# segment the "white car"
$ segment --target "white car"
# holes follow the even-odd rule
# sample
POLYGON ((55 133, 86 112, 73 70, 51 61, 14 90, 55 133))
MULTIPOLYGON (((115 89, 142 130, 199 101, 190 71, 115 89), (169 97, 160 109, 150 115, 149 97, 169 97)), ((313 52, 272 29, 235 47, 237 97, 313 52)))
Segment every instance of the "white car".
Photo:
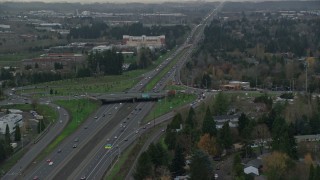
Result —
POLYGON ((52 166, 53 164, 52 160, 50 163, 49 161, 49 166, 52 166))
POLYGON ((218 174, 215 174, 215 179, 219 178, 218 177, 218 174))

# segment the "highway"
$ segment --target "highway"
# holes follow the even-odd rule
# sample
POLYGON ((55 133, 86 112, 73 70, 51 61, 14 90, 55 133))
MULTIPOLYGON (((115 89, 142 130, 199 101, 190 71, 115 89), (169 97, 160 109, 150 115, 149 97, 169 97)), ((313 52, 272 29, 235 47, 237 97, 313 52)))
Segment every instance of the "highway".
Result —
MULTIPOLYGON (((25 148, 29 148, 29 149, 26 153, 2 178, 3 179, 13 179, 20 175, 24 169, 28 167, 28 165, 32 163, 32 162, 43 149, 48 146, 50 142, 52 142, 54 138, 58 136, 67 124, 69 119, 70 119, 68 112, 63 108, 56 106, 58 105, 52 104, 47 104, 56 110, 59 114, 59 119, 56 121, 62 123, 58 123, 52 124, 51 128, 47 128, 43 135, 42 133, 41 135, 41 139, 39 136, 39 141, 35 144, 30 144, 25 147, 25 148)), ((13 90, 8 90, 4 92, 10 97, 10 100, 5 100, 0 102, 1 105, 14 104, 23 104, 27 101, 28 102, 29 101, 24 98, 14 94, 13 90)), ((44 102, 39 102, 42 103, 44 102)))
MULTIPOLYGON (((138 138, 138 133, 141 133, 147 129, 164 122, 171 119, 175 113, 172 112, 164 116, 163 116, 154 120, 153 125, 151 123, 141 126, 139 130, 135 132, 135 128, 128 132, 124 132, 115 140, 113 142, 109 142, 108 140, 110 136, 105 137, 105 140, 98 145, 94 151, 86 157, 80 165, 78 165, 71 175, 67 176, 70 178, 81 179, 102 179, 105 173, 111 166, 115 158, 116 158, 121 154, 121 150, 125 149, 131 144, 138 138), (110 149, 104 149, 104 144, 111 143, 114 146, 110 149)), ((136 89, 141 88, 149 82, 150 80, 167 66, 170 61, 166 59, 165 64, 161 64, 153 71, 147 74, 140 84, 138 84, 131 89, 136 89)), ((155 91, 161 91, 165 86, 169 80, 169 79, 174 77, 176 69, 176 66, 173 66, 171 70, 169 70, 167 74, 163 76, 153 89, 155 91)), ((192 49, 187 49, 191 46, 184 46, 178 49, 178 52, 186 49, 187 53, 180 57, 178 61, 180 67, 184 64, 186 58, 190 56, 192 49)), ((137 120, 133 119, 133 124, 142 120, 147 113, 151 110, 152 106, 146 105, 141 113, 137 116, 137 120)), ((65 173, 60 173, 53 178, 58 179, 65 178, 65 173)), ((69 162, 70 165, 75 164, 75 162, 69 162)), ((178 55, 175 52, 173 55, 174 56, 178 55)), ((130 127, 132 126, 128 124, 130 127)))
POLYGON ((106 125, 115 115, 118 112, 122 105, 116 104, 111 105, 106 105, 102 106, 90 117, 88 121, 81 125, 78 130, 61 143, 56 149, 56 150, 51 153, 48 158, 42 161, 37 163, 36 167, 28 169, 21 175, 21 179, 31 179, 37 177, 40 179, 44 179, 54 168, 60 166, 59 163, 66 162, 71 159, 73 154, 74 154, 83 148, 86 143, 91 139, 91 137, 95 135, 97 131, 106 125), (50 166, 47 161, 49 159, 54 163, 50 166))
MULTIPOLYGON (((18 179, 31 179, 35 177, 41 179, 54 179, 79 178, 86 176, 91 179, 101 179, 106 171, 111 165, 117 154, 127 147, 145 130, 151 127, 151 124, 142 125, 138 124, 151 109, 154 103, 150 103, 128 104, 121 104, 107 105, 103 106, 79 128, 76 132, 61 143, 57 149, 49 155, 47 159, 37 163, 35 167, 32 166, 28 169, 19 173, 18 179), (103 147, 107 143, 117 146, 107 150, 103 147), (124 121, 130 119, 125 127, 123 127, 124 121), (49 165, 48 159, 54 164, 49 165), (137 106, 140 111, 136 112, 137 106), (74 144, 77 147, 73 148, 74 144)), ((157 75, 180 53, 187 48, 189 48, 188 53, 183 56, 179 60, 179 66, 183 65, 187 57, 191 54, 191 49, 187 39, 183 46, 179 48, 167 59, 154 70, 144 74, 144 78, 128 92, 141 92, 152 79, 157 75)), ((153 89, 155 91, 161 91, 165 86, 167 81, 171 78, 173 78, 177 68, 174 66, 158 83, 153 89)), ((157 124, 172 118, 175 113, 171 113, 156 120, 157 124)), ((45 137, 53 138, 53 136, 46 135, 45 137)), ((12 174, 18 175, 15 170, 12 174)), ((196 33, 195 28, 191 33, 196 33)), ((33 154, 37 155, 41 151, 33 154)), ((43 148, 47 146, 45 144, 43 148)), ((191 37, 195 36, 192 34, 191 37)))
MULTIPOLYGON (((105 136, 104 140, 98 145, 94 151, 87 156, 85 158, 81 164, 77 166, 73 173, 68 177, 79 179, 84 176, 90 179, 101 179, 106 171, 106 169, 110 166, 113 159, 117 153, 121 153, 121 149, 125 148, 129 145, 146 129, 143 128, 151 127, 151 125, 142 125, 138 122, 141 122, 151 109, 153 103, 141 103, 139 107, 142 110, 135 110, 132 114, 131 120, 126 123, 126 128, 122 132, 117 130, 109 135, 105 136), (104 148, 106 144, 111 144, 112 148, 109 150, 104 148), (117 136, 117 139, 112 137, 117 136)), ((58 179, 64 176, 56 176, 55 179, 58 179)), ((127 119, 123 119, 122 122, 123 122, 127 119)), ((72 161, 68 163, 73 164, 72 161)))

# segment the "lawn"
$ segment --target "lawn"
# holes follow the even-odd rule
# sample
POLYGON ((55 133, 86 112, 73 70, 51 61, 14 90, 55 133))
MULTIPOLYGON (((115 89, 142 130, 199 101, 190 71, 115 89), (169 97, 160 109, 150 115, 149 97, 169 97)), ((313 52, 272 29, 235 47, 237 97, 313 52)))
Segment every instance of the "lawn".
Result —
POLYGON ((150 121, 173 110, 186 104, 188 104, 196 99, 197 97, 196 95, 190 94, 179 93, 174 96, 175 97, 169 98, 167 98, 159 100, 154 106, 148 115, 144 119, 144 121, 145 123, 150 121))
POLYGON ((66 108, 71 116, 71 120, 65 128, 61 133, 45 150, 41 152, 37 159, 42 159, 54 150, 58 145, 61 142, 67 137, 73 133, 93 112, 98 108, 100 104, 98 102, 86 99, 81 99, 77 100, 59 100, 54 102, 62 107, 66 108))
POLYGON ((126 163, 127 165, 127 160, 129 157, 129 155, 132 155, 132 151, 134 148, 134 146, 129 146, 122 154, 118 160, 111 170, 110 174, 104 179, 111 180, 113 180, 120 179, 118 180, 125 179, 126 175, 127 174, 121 173, 119 172, 123 170, 122 168, 126 163))
POLYGON ((168 90, 174 90, 179 91, 188 89, 184 86, 176 85, 168 85, 170 86, 166 86, 165 89, 168 90))
POLYGON ((44 96, 50 96, 50 89, 52 89, 54 93, 52 95, 71 95, 89 93, 96 93, 115 92, 119 92, 124 91, 131 88, 141 80, 143 74, 153 69, 165 59, 172 54, 173 51, 171 51, 161 56, 155 61, 153 65, 146 69, 141 69, 130 71, 125 72, 121 75, 116 75, 104 76, 81 78, 69 79, 38 84, 33 86, 29 89, 21 90, 17 91, 18 94, 22 93, 23 94, 35 93, 37 97, 44 96))
MULTIPOLYGON (((37 104, 36 109, 35 109, 40 116, 41 114, 44 118, 44 121, 46 125, 50 123, 50 122, 52 123, 56 121, 58 117, 58 112, 56 111, 51 107, 47 105, 39 104, 37 104)), ((32 105, 28 104, 14 104, 16 105, 11 105, 3 106, 3 108, 18 109, 28 112, 28 111, 33 110, 32 105)))
POLYGON ((33 53, 29 53, 25 52, 27 53, 21 53, 5 54, 1 54, 0 52, 0 66, 20 66, 20 61, 24 59, 28 59, 36 57, 43 53, 39 52, 33 53))
POLYGON ((163 127, 156 127, 143 134, 136 142, 136 143, 132 145, 123 152, 118 160, 104 179, 107 180, 120 180, 125 179, 134 162, 138 155, 141 149, 147 141, 150 136, 156 131, 160 131, 163 127))

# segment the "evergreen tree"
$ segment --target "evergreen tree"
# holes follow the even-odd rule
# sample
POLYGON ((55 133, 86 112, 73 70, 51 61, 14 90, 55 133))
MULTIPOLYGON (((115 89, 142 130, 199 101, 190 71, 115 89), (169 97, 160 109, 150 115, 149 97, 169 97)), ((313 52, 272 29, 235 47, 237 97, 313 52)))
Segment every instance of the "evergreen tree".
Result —
POLYGON ((243 135, 243 131, 249 124, 249 118, 245 115, 247 114, 241 113, 240 118, 239 116, 238 126, 238 130, 241 136, 243 135))
POLYGON ((227 113, 229 106, 229 102, 228 98, 224 93, 220 92, 215 96, 214 103, 214 114, 217 115, 225 115, 227 113))
POLYGON ((179 113, 177 114, 176 114, 171 122, 168 126, 169 129, 173 130, 180 129, 180 124, 182 124, 182 117, 180 113, 179 113))
POLYGON ((196 119, 195 114, 196 116, 194 109, 191 107, 188 114, 186 121, 186 126, 187 126, 191 129, 195 128, 196 126, 196 121, 195 117, 196 119))
POLYGON ((313 165, 312 163, 310 166, 309 174, 309 178, 307 179, 311 180, 314 180, 315 170, 314 166, 313 165))
POLYGON ((135 180, 142 180, 152 175, 152 164, 151 159, 148 153, 147 152, 143 152, 140 156, 137 163, 133 176, 135 180))
POLYGON ((155 166, 155 170, 159 167, 167 164, 168 159, 168 155, 166 150, 164 148, 161 143, 156 143, 158 144, 151 143, 149 146, 148 151, 147 151, 151 159, 151 161, 154 165, 155 166))
POLYGON ((239 177, 243 177, 244 175, 243 169, 243 165, 241 163, 241 158, 239 154, 237 154, 234 156, 233 163, 233 171, 235 176, 239 178, 239 177))
POLYGON ((232 138, 230 129, 229 124, 228 122, 225 122, 220 132, 220 139, 222 144, 225 149, 230 149, 232 146, 232 138))
POLYGON ((174 158, 172 160, 171 167, 170 165, 170 170, 172 174, 173 177, 180 176, 180 175, 184 175, 185 171, 184 167, 185 165, 185 158, 183 153, 183 149, 178 145, 179 146, 176 146, 174 154, 174 158))
POLYGON ((164 141, 167 146, 169 150, 173 150, 175 148, 177 139, 177 133, 172 130, 168 128, 167 127, 167 131, 166 132, 164 141))
POLYGON ((5 146, 3 142, 4 141, 0 141, 0 162, 3 162, 4 159, 5 161, 6 155, 5 147, 3 146, 5 146))
POLYGON ((38 129, 38 133, 40 133, 45 129, 45 125, 43 120, 39 120, 37 128, 38 129))
POLYGON ((294 136, 294 128, 292 124, 289 128, 284 119, 285 118, 279 117, 278 117, 274 122, 272 128, 272 149, 275 151, 280 151, 285 153, 292 158, 296 159, 297 157, 297 153, 296 144, 294 136))
POLYGON ((202 130, 202 134, 206 134, 206 133, 210 134, 210 136, 218 135, 217 134, 216 124, 215 122, 210 111, 209 107, 208 107, 206 112, 205 117, 203 121, 202 130))
POLYGON ((211 180, 212 178, 213 173, 212 170, 213 169, 212 164, 208 155, 202 151, 199 150, 195 152, 192 158, 191 164, 190 167, 190 178, 192 179, 211 180))
POLYGON ((21 139, 21 134, 19 125, 17 124, 15 128, 15 141, 20 141, 21 139))
POLYGON ((10 144, 11 142, 11 137, 9 127, 7 123, 5 131, 5 138, 6 144, 10 144))
POLYGON ((316 180, 319 180, 320 178, 320 167, 318 164, 317 167, 315 169, 314 178, 312 179, 316 180))

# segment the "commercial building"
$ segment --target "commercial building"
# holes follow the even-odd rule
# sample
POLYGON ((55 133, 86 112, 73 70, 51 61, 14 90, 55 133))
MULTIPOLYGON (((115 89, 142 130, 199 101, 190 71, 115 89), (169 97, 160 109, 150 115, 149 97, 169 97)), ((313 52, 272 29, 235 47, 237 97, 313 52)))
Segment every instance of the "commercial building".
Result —
POLYGON ((7 115, 0 117, 0 133, 5 134, 6 129, 6 125, 8 125, 9 129, 9 132, 12 133, 15 131, 15 128, 18 123, 19 127, 23 126, 22 125, 22 115, 20 114, 7 114, 7 115))
POLYGON ((245 90, 249 90, 250 88, 250 82, 233 81, 231 81, 227 84, 221 85, 220 88, 222 90, 241 90, 241 89, 245 90))
POLYGON ((92 48, 92 52, 95 53, 100 53, 108 50, 112 50, 112 46, 100 45, 101 46, 96 46, 92 48))
POLYGON ((62 69, 59 71, 66 71, 75 70, 77 66, 81 65, 85 62, 85 58, 82 54, 62 53, 53 53, 51 54, 47 54, 43 56, 36 58, 30 59, 26 59, 22 60, 22 65, 21 69, 23 70, 27 70, 32 69, 42 71, 48 71, 55 70, 55 65, 57 64, 62 65, 62 69))
POLYGON ((144 36, 146 35, 139 36, 135 36, 123 35, 123 42, 126 46, 135 47, 149 47, 160 48, 164 46, 165 44, 165 35, 157 36, 144 36))

